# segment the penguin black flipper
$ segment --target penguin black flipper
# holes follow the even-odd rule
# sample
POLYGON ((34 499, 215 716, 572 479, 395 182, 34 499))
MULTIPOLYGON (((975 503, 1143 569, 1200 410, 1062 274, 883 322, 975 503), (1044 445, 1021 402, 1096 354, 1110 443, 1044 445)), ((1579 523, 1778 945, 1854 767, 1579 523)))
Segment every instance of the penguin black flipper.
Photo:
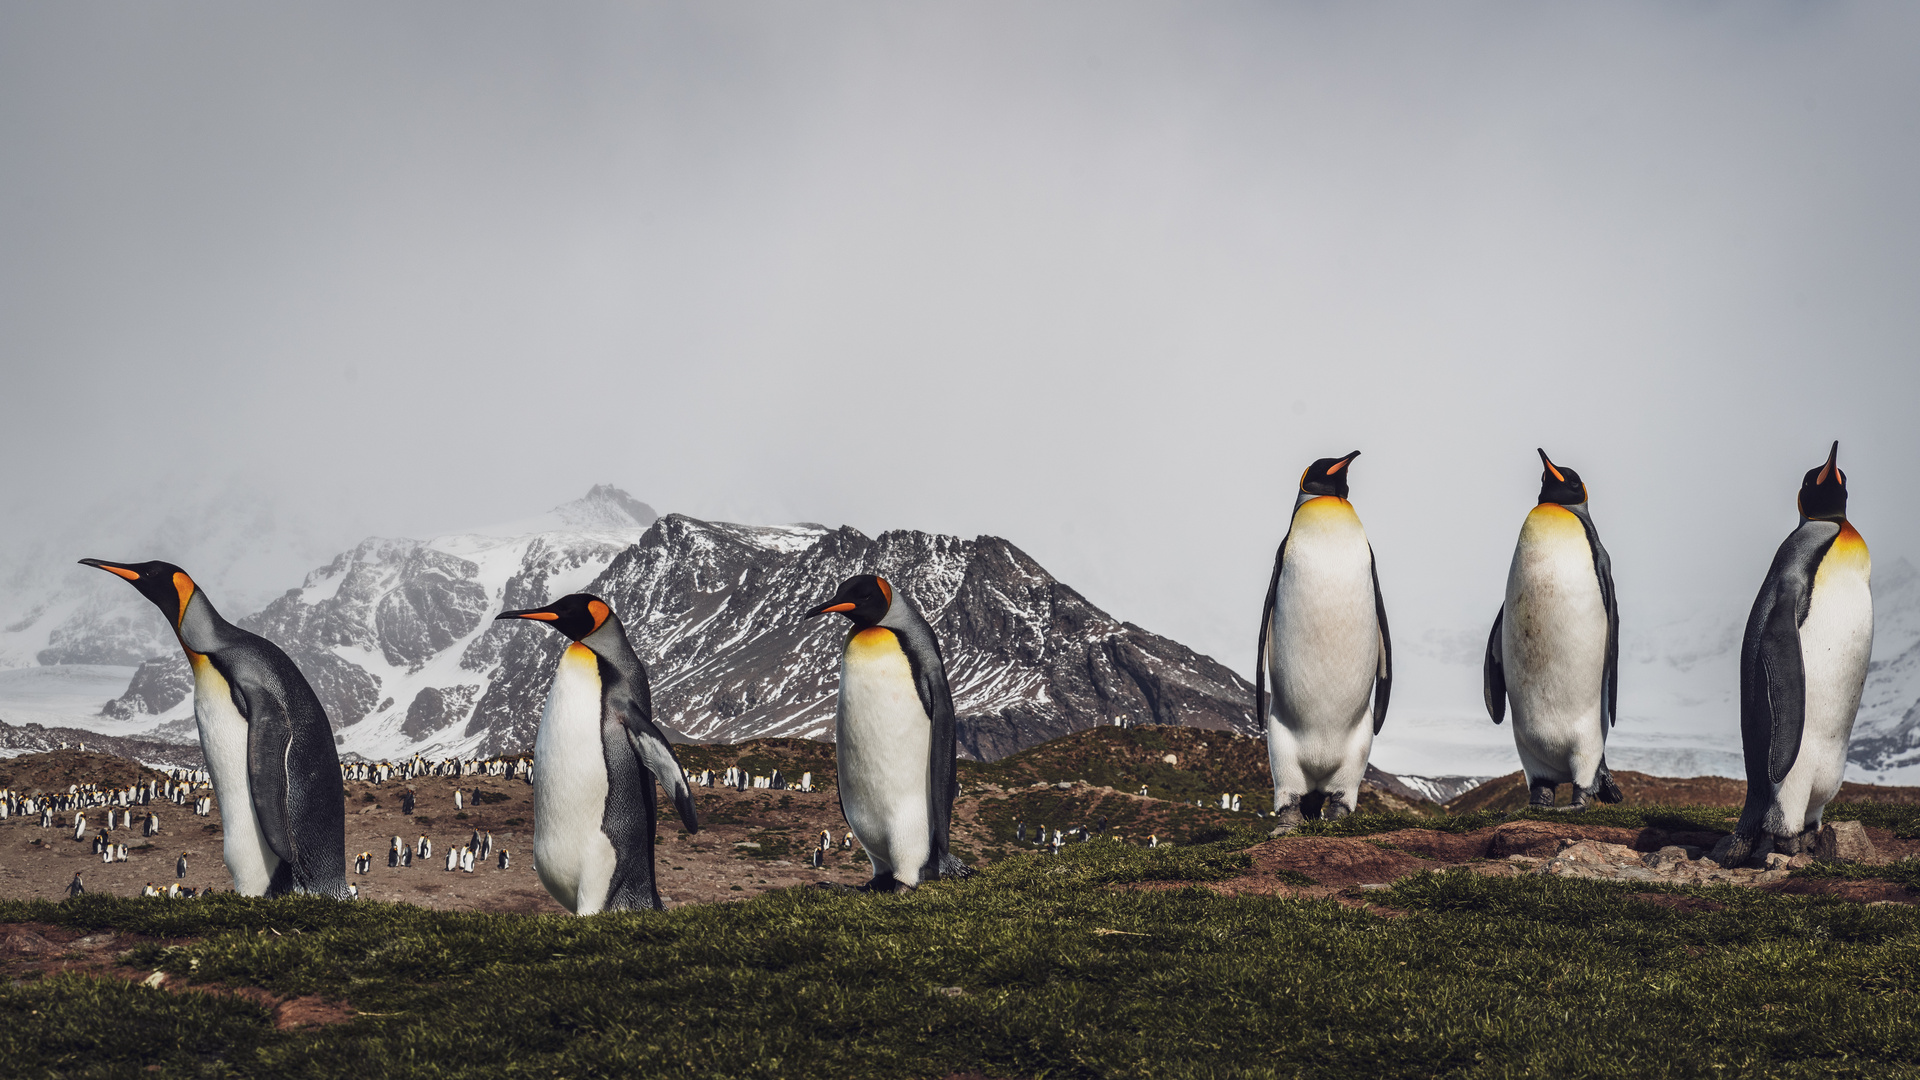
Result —
POLYGON ((1839 532, 1837 524, 1824 521, 1809 521, 1798 528, 1779 548, 1747 623, 1742 647, 1741 696, 1742 732, 1749 782, 1748 809, 1750 813, 1757 802, 1763 812, 1771 797, 1771 789, 1782 782, 1798 757, 1805 720, 1805 674, 1799 629, 1810 607, 1814 574, 1839 532))
POLYGON ((639 763, 670 796, 688 833, 698 833, 697 813, 691 788, 668 740, 651 719, 651 708, 631 695, 621 694, 616 698, 610 694, 605 706, 615 713, 625 732, 628 744, 639 763))
POLYGON ((1483 693, 1487 710, 1493 722, 1498 725, 1504 721, 1507 694, 1504 673, 1502 636, 1504 604, 1497 614, 1492 626, 1486 650, 1483 668, 1483 693))
POLYGON ((272 896, 294 891, 347 898, 344 845, 345 808, 339 785, 339 765, 326 712, 311 687, 288 656, 271 642, 236 627, 226 632, 244 638, 207 657, 229 685, 234 705, 248 725, 247 748, 250 795, 265 840, 282 862, 267 893, 272 896))
MULTIPOLYGON (((1374 719, 1373 726, 1374 734, 1378 735, 1384 724, 1391 690, 1392 678, 1392 668, 1390 635, 1377 573, 1377 566, 1369 544, 1369 555, 1380 647, 1380 661, 1375 683, 1373 702, 1374 719)), ((1273 603, 1271 590, 1268 603, 1273 603)))
MULTIPOLYGON (((1270 632, 1272 619, 1277 603, 1277 589, 1283 566, 1287 542, 1291 534, 1291 527, 1277 549, 1269 586, 1265 598, 1261 615, 1256 656, 1256 678, 1254 682, 1256 694, 1255 724, 1264 727, 1267 718, 1269 689, 1266 671, 1268 636, 1270 632)), ((1380 602, 1376 574, 1375 581, 1376 606, 1380 602)))
POLYGON ((1595 526, 1583 504, 1571 508, 1582 523, 1592 554, 1595 571, 1607 619, 1607 637, 1601 703, 1604 730, 1617 723, 1617 695, 1619 632, 1619 620, 1610 558, 1599 538, 1595 526))
POLYGON ((900 638, 904 652, 908 658, 919 699, 932 724, 929 770, 930 820, 932 824, 932 842, 927 866, 922 869, 922 879, 970 876, 973 872, 949 851, 949 833, 953 802, 957 796, 957 717, 944 672, 944 659, 930 627, 915 613, 915 617, 903 621, 905 625, 890 627, 900 638))

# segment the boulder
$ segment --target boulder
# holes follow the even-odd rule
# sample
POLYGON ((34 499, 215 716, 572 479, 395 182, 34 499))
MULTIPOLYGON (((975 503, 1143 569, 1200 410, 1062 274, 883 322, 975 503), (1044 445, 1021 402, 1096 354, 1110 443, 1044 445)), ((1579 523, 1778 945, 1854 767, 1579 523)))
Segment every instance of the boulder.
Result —
POLYGON ((1863 825, 1856 820, 1823 824, 1814 838, 1814 857, 1823 862, 1850 862, 1876 864, 1884 861, 1873 845, 1863 825))

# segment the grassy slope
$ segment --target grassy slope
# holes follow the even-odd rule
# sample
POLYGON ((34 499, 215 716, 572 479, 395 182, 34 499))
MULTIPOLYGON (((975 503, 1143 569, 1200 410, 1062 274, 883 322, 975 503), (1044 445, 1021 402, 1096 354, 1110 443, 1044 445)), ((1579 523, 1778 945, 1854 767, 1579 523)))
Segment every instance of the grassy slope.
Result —
POLYGON ((539 1075, 934 1077, 965 1070, 995 1077, 1913 1075, 1920 1056, 1920 912, 1729 889, 1689 890, 1727 906, 1691 914, 1635 900, 1627 887, 1562 879, 1424 875, 1368 897, 1405 913, 1394 919, 1332 903, 1216 895, 1200 887, 1125 888, 1138 880, 1199 881, 1228 875, 1247 861, 1228 844, 1155 850, 1092 843, 1055 857, 1017 856, 969 882, 936 884, 900 899, 794 890, 743 903, 581 919, 434 912, 405 906, 292 900, 141 901, 91 896, 70 904, 0 903, 0 920, 115 928, 188 943, 139 945, 127 962, 205 981, 348 998, 363 1016, 322 1030, 275 1032, 261 1007, 231 997, 163 992, 63 975, 0 988, 0 1056, 13 1076, 131 1075, 157 1061, 160 1075, 337 1076, 376 1071, 384 1076, 539 1075))

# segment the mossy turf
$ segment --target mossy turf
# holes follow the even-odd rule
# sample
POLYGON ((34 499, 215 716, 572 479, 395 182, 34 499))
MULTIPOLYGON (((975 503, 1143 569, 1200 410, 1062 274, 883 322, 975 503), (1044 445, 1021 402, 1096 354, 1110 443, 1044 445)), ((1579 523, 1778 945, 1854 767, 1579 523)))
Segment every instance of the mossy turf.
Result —
POLYGON ((1245 872, 1244 840, 1149 850, 1118 843, 1072 845, 1060 856, 1017 855, 964 882, 935 883, 901 898, 795 889, 740 903, 588 918, 481 914, 310 899, 166 901, 87 896, 66 903, 0 902, 0 919, 143 935, 123 961, 138 972, 159 968, 188 984, 261 987, 283 997, 315 994, 352 1003, 355 1019, 323 1028, 276 1031, 265 1007, 231 995, 151 990, 129 981, 70 975, 31 978, 0 988, 0 1059, 8 1076, 563 1077, 1132 1077, 1920 1076, 1920 910, 1731 889, 1662 890, 1542 877, 1492 878, 1461 871, 1416 876, 1367 897, 1385 913, 1324 901, 1220 896, 1199 884, 1245 872))
POLYGON ((1469 833, 1514 821, 1529 820, 1594 827, 1655 828, 1671 831, 1729 832, 1739 815, 1738 807, 1698 806, 1596 805, 1576 814, 1545 810, 1485 811, 1426 815, 1358 813, 1332 821, 1315 820, 1301 823, 1294 835, 1344 837, 1363 836, 1405 829, 1423 829, 1454 833, 1469 833))

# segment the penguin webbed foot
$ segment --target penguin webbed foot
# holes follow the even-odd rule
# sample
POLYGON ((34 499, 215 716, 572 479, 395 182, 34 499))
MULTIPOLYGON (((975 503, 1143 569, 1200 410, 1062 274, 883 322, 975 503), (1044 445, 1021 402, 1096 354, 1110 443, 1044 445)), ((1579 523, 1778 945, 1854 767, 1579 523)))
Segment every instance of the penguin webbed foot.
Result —
POLYGON ((1276 811, 1276 824, 1270 832, 1270 837, 1282 837, 1294 831, 1304 822, 1299 800, 1296 799, 1276 811))
POLYGON ((1775 851, 1790 857, 1800 854, 1810 848, 1808 835, 1805 831, 1791 836, 1776 838, 1774 846, 1775 851))
POLYGON ((903 895, 914 891, 916 886, 904 883, 890 876, 876 877, 864 885, 858 887, 858 891, 880 894, 903 895))
POLYGON ((1558 786, 1554 783, 1543 781, 1532 781, 1530 785, 1530 792, 1528 806, 1532 809, 1553 809, 1558 786))
POLYGON ((1774 837, 1764 832, 1753 835, 1744 835, 1737 831, 1721 839, 1708 854, 1707 858, 1723 868, 1735 868, 1764 862, 1765 856, 1774 849, 1774 837))
POLYGON ((1341 819, 1353 813, 1355 808, 1349 807, 1343 795, 1333 794, 1326 797, 1321 808, 1320 819, 1329 821, 1341 819))

